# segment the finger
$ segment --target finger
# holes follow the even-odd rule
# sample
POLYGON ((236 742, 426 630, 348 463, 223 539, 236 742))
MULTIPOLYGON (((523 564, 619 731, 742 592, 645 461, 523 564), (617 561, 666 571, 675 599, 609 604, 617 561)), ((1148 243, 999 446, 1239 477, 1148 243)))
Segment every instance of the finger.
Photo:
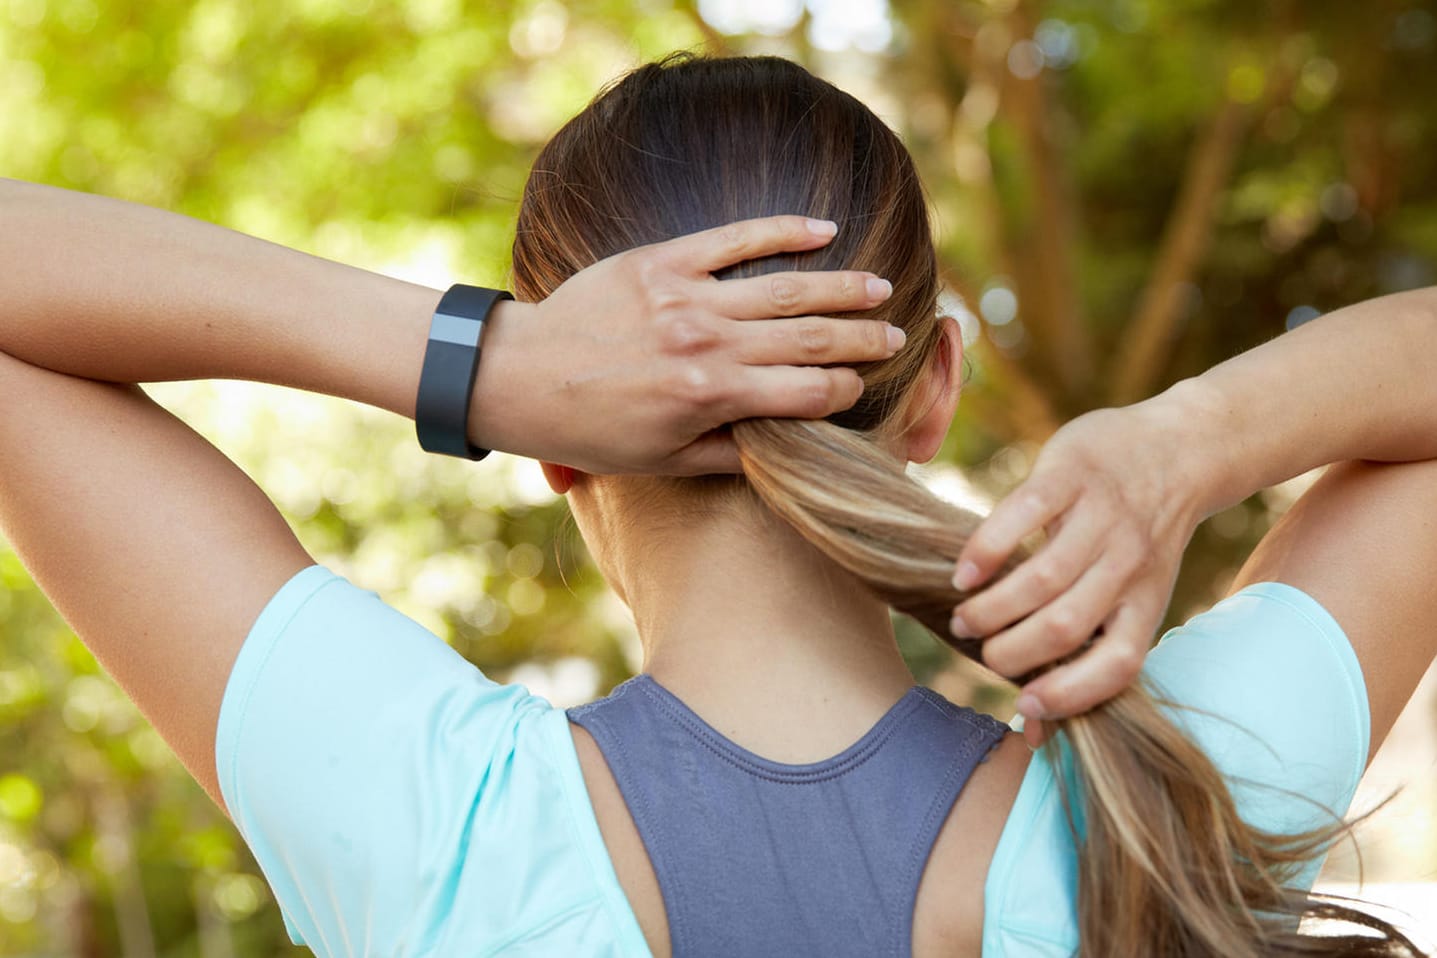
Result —
POLYGON ((1048 726, 1040 720, 1033 719, 1024 721, 1022 733, 1026 743, 1031 750, 1037 750, 1045 743, 1049 735, 1048 726))
POLYGON ((719 422, 730 422, 738 419, 764 417, 819 419, 851 407, 863 392, 863 382, 855 371, 845 367, 831 368, 772 365, 744 367, 736 382, 737 388, 731 391, 728 405, 720 411, 725 417, 719 422))
MULTIPOLYGON (((997 583, 965 601, 954 610, 952 628, 956 637, 991 636, 1042 608, 1070 587, 1093 563, 1102 550, 1104 529, 1092 510, 1084 510, 1067 522, 1059 533, 997 583)), ((1010 528, 1017 529, 1027 524, 1014 522, 1010 528)))
POLYGON ((877 361, 889 358, 903 345, 903 331, 884 322, 873 320, 803 317, 794 319, 754 320, 735 325, 733 329, 739 361, 751 365, 812 365, 877 361))
POLYGON ((959 556, 953 584, 961 591, 969 591, 989 579, 1003 564, 1025 537, 1041 528, 1066 509, 1077 496, 1077 489, 1054 474, 1028 479, 998 504, 965 545, 959 556))
POLYGON ((653 249, 679 272, 694 275, 710 273, 731 265, 777 253, 808 250, 826 245, 837 232, 835 223, 794 215, 782 215, 736 222, 674 239, 658 245, 653 249))
POLYGON ((692 476, 714 474, 733 474, 742 472, 742 464, 736 445, 727 431, 710 431, 676 452, 665 463, 658 467, 658 474, 680 476, 692 476))
POLYGON ((1041 715, 1050 718, 1080 714, 1108 700, 1130 686, 1139 674, 1162 613, 1152 614, 1141 602, 1120 606, 1104 626, 1104 632, 1087 652, 1039 677, 1025 687, 1019 696, 1032 695, 1038 704, 1041 715))
POLYGON ((721 281, 712 279, 701 285, 703 293, 695 298, 720 315, 739 320, 755 320, 778 316, 792 316, 853 311, 871 308, 887 300, 892 294, 892 284, 871 273, 860 271, 834 271, 830 272, 788 272, 748 278, 721 281))
POLYGON ((1054 599, 1008 629, 984 641, 982 655, 985 664, 1004 676, 1021 676, 1073 653, 1090 640, 1113 611, 1131 574, 1131 569, 1107 554, 1089 565, 1073 585, 1054 599))

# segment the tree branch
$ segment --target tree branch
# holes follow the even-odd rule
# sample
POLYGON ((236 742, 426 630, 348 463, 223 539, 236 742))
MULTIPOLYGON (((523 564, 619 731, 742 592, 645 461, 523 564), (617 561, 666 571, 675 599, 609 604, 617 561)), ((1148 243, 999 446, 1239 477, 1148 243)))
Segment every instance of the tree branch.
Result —
POLYGON ((1169 357, 1185 305, 1185 285, 1192 279, 1208 248, 1217 207, 1248 125, 1249 107, 1227 99, 1191 150, 1179 194, 1167 223, 1150 278, 1139 299, 1137 309, 1122 338, 1114 364, 1109 402, 1121 406, 1150 395, 1169 357))
MULTIPOLYGON (((1007 251, 1018 290, 1022 319, 1032 332, 1044 368, 1050 370, 1069 396, 1080 397, 1092 381, 1094 369, 1093 350, 1077 287, 1074 257, 1077 246, 1077 202, 1053 133, 1054 119, 1044 72, 1022 79, 1006 68, 1007 46, 993 72, 1002 79, 1002 102, 1006 114, 1014 123, 1035 202, 1032 214, 1018 227, 1015 247, 1007 251)), ((1020 4, 1005 21, 1014 42, 1032 36, 1033 18, 1027 4, 1020 4)))

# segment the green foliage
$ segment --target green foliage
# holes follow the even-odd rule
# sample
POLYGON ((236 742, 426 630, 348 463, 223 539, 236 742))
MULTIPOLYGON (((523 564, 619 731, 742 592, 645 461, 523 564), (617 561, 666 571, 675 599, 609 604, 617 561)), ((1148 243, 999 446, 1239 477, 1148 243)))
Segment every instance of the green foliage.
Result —
MULTIPOLYGON (((1256 5, 1227 0, 988 0, 873 2, 892 37, 844 47, 820 30, 820 6, 764 35, 722 35, 683 0, 463 3, 458 0, 223 0, 138 4, 89 0, 0 0, 0 173, 160 205, 344 261, 440 284, 455 279, 502 284, 516 201, 537 146, 626 66, 707 41, 727 52, 780 52, 802 60, 874 104, 910 141, 933 198, 948 279, 976 313, 986 284, 1012 284, 1019 317, 1003 329, 980 323, 966 407, 942 455, 992 494, 1012 484, 1056 421, 1109 400, 1137 304, 1174 225, 1174 209, 1217 116, 1231 105, 1238 125, 1213 197, 1197 219, 1201 254, 1176 277, 1189 289, 1143 379, 1150 391, 1277 333, 1294 307, 1325 309, 1372 294, 1433 281, 1437 249, 1436 17, 1417 1, 1256 5), (1065 382, 1049 349, 1065 323, 1096 358, 1086 374, 1065 382), (1066 321, 1044 303, 1074 306, 1066 321)), ((0 954, 292 954, 275 908, 241 840, 50 608, 13 555, 0 549, 0 954), (134 939, 137 918, 154 942, 134 939)), ((420 455, 405 425, 384 414, 250 386, 199 383, 155 391, 249 470, 282 507, 314 554, 437 631, 488 673, 579 696, 608 688, 633 669, 631 625, 602 586, 531 464, 494 459, 477 468, 420 455)), ((1272 518, 1256 499, 1199 533, 1173 608, 1181 616, 1212 596, 1272 518)), ((907 624, 899 635, 920 676, 946 668, 947 655, 907 624)))

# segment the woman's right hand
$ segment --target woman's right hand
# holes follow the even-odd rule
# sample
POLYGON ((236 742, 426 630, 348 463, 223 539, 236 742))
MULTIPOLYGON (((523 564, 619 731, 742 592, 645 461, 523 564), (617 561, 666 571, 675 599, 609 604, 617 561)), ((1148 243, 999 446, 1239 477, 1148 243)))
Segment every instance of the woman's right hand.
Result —
POLYGON ((777 253, 817 249, 834 238, 836 224, 788 215, 739 222, 616 254, 572 275, 539 304, 503 303, 486 337, 476 388, 476 444, 596 473, 687 475, 742 472, 737 449, 722 425, 750 417, 822 418, 852 406, 862 393, 863 381, 851 365, 888 359, 903 345, 904 333, 880 320, 823 315, 872 309, 890 297, 892 285, 867 271, 796 271, 720 281, 713 274, 726 267, 777 253))
POLYGON ((1040 719, 1078 714, 1119 693, 1137 677, 1169 601, 1182 554, 1202 517, 1202 471, 1191 464, 1192 418, 1164 395, 1130 407, 1094 411, 1065 424, 1043 447, 1028 478, 993 509, 960 554, 954 581, 959 590, 968 591, 988 580, 1029 535, 1046 528, 1048 540, 999 582, 958 605, 953 619, 954 635, 984 638, 983 660, 998 673, 1014 678, 1067 659, 1024 685, 1017 702, 1031 746, 1045 738, 1040 719))

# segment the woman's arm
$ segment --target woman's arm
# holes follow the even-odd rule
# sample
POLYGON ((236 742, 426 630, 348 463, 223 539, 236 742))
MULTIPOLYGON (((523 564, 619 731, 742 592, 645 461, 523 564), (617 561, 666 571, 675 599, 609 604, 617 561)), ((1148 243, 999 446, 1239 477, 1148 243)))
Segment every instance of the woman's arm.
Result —
POLYGON ((1381 297, 1334 311, 1177 385, 1160 399, 1181 412, 1194 434, 1194 463, 1201 470, 1196 511, 1203 518, 1244 500, 1254 492, 1323 465, 1348 460, 1403 462, 1437 458, 1437 287, 1381 297))
POLYGON ((1369 759, 1375 754, 1437 655, 1437 588, 1433 587, 1432 570, 1437 567, 1437 458, 1403 463, 1347 461, 1333 465, 1288 511, 1263 538, 1230 587, 1231 592, 1257 582, 1276 581, 1295 586, 1317 600, 1341 624, 1362 669, 1371 722, 1369 759))
POLYGON ((103 197, 0 179, 0 309, 0 350, 36 366, 95 380, 128 383, 214 378, 266 381, 357 400, 411 416, 418 383, 418 365, 409 360, 424 353, 427 322, 440 292, 325 260, 177 214, 103 197))
POLYGON ((214 745, 220 705, 235 656, 259 613, 284 582, 311 562, 284 520, 257 486, 217 449, 132 386, 96 382, 45 370, 0 352, 0 530, 37 585, 218 804, 224 807, 217 784, 214 745))
MULTIPOLYGON (((1003 674, 1017 675, 1072 653, 1101 627, 1103 634, 1090 650, 1030 683, 1021 706, 1029 716, 1073 714, 1114 695, 1134 678, 1169 600, 1181 554, 1198 522, 1262 489, 1316 467, 1343 460, 1418 461, 1437 458, 1437 382, 1430 359, 1437 354, 1437 290, 1427 289, 1385 297, 1330 313, 1135 406, 1089 414, 1065 426, 1046 446, 1029 478, 994 510, 960 557, 960 588, 984 581, 1024 536, 1046 526, 1056 530, 1050 541, 1008 578, 957 607, 958 626, 972 634, 989 636, 984 658, 1003 674)), ((1350 594, 1388 594, 1376 577, 1352 561, 1343 590, 1350 594)), ((1392 553, 1405 562, 1432 561, 1421 538, 1390 540, 1392 553)), ((1407 695, 1371 690, 1376 742, 1384 714, 1407 695)), ((1366 616, 1337 616, 1357 644, 1369 630, 1366 616)), ((1358 648, 1371 685, 1389 671, 1358 648)), ((1413 616, 1422 616, 1419 596, 1408 596, 1413 616)), ((1412 534, 1422 530, 1423 512, 1414 512, 1412 534)), ((1318 563, 1337 558, 1325 550, 1315 550, 1318 563)), ((1319 601, 1341 602, 1317 587, 1319 601)), ((1281 569, 1268 562, 1269 577, 1280 578, 1281 569)), ((1413 661, 1425 653, 1411 644, 1413 661)), ((1370 559, 1356 550, 1348 560, 1370 559)))
MULTIPOLYGON (((501 303, 487 324, 469 426, 475 445, 605 472, 706 472, 739 470, 731 445, 691 442, 723 423, 755 415, 820 417, 852 405, 862 384, 850 368, 819 368, 819 364, 861 362, 892 354, 887 323, 806 317, 798 321, 768 319, 869 308, 887 298, 889 284, 865 272, 793 273, 720 283, 709 272, 757 256, 824 246, 834 229, 795 215, 742 223, 615 256, 574 276, 542 304, 501 303)), ((325 260, 179 215, 106 198, 0 179, 1 351, 36 366, 96 380, 128 383, 211 378, 255 379, 353 399, 412 417, 429 322, 440 292, 325 260)))
MULTIPOLYGON (((179 216, 106 199, 0 180, 0 523, 0 529, 45 593, 219 804, 214 754, 217 715, 234 659, 257 615, 281 585, 311 561, 263 493, 221 453, 127 382, 201 377, 241 377, 332 393, 411 415, 435 292, 319 259, 179 216)), ((797 216, 744 223, 614 257, 585 270, 540 305, 506 304, 485 338, 469 438, 478 444, 596 470, 715 471, 737 468, 732 449, 703 436, 717 424, 746 415, 823 415, 851 404, 858 392, 853 370, 786 365, 861 361, 890 355, 884 324, 858 320, 767 320, 748 317, 867 307, 887 295, 856 272, 716 282, 707 271, 754 255, 820 246, 828 239, 797 216)))

